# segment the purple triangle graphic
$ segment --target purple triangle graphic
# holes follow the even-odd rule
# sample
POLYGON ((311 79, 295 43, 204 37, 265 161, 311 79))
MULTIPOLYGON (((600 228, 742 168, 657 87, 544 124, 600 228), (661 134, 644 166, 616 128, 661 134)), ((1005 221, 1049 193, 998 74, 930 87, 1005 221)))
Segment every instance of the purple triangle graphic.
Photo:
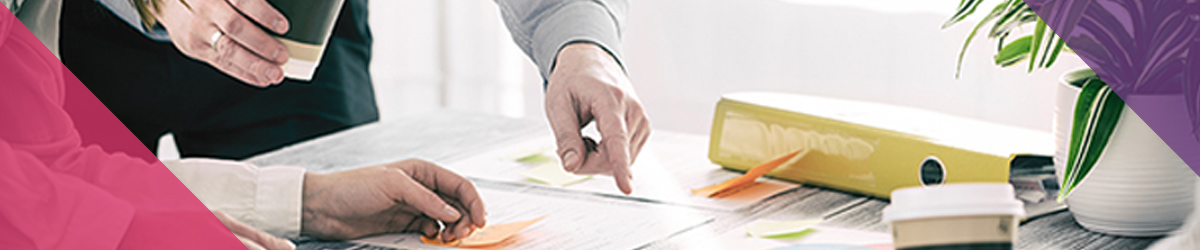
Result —
POLYGON ((1200 88, 1200 64, 1190 60, 1200 60, 1200 3, 1196 0, 1024 0, 1040 16, 1091 69, 1115 91, 1140 118, 1196 172, 1200 173, 1200 88))

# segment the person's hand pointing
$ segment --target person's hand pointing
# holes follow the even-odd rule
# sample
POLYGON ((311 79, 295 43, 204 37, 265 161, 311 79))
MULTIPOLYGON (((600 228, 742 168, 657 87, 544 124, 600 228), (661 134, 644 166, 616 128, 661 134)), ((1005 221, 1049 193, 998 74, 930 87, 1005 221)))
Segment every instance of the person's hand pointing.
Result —
POLYGON ((630 167, 651 133, 650 124, 644 110, 623 70, 609 53, 593 43, 573 43, 560 50, 546 90, 545 110, 558 144, 557 152, 566 170, 578 174, 599 174, 612 175, 616 180, 618 188, 627 195, 632 192, 630 167), (599 142, 582 135, 581 129, 594 120, 602 137, 599 142))
POLYGON ((282 34, 288 31, 289 24, 285 17, 264 0, 162 0, 161 10, 151 12, 167 31, 173 44, 185 55, 209 64, 219 70, 250 85, 262 87, 281 82, 284 76, 281 65, 288 60, 289 54, 282 44, 270 36, 267 32, 282 34), (263 30, 260 26, 270 30, 263 30))

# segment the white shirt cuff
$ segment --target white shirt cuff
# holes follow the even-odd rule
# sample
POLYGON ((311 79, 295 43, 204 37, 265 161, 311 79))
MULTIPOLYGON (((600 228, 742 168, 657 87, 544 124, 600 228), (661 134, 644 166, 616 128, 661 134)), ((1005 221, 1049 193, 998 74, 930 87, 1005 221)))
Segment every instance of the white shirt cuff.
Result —
POLYGON ((305 169, 296 167, 280 167, 261 168, 258 178, 258 183, 255 213, 261 217, 261 221, 252 224, 269 233, 286 237, 294 237, 299 236, 301 225, 301 204, 305 169))
POLYGON ((254 228, 282 237, 295 237, 299 235, 301 227, 301 203, 305 168, 278 166, 260 168, 250 164, 225 160, 203 159, 185 159, 177 161, 164 161, 164 163, 189 190, 210 210, 222 211, 233 218, 254 228))

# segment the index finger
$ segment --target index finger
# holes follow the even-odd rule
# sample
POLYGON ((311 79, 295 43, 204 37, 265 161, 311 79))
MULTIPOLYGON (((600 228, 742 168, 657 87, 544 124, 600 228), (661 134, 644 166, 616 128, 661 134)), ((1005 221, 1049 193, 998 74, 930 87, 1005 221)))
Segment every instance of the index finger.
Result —
POLYGON ((597 128, 601 135, 602 139, 600 143, 608 164, 612 170, 613 176, 622 192, 629 195, 632 191, 630 183, 632 177, 629 171, 630 160, 629 153, 629 139, 628 132, 625 121, 620 113, 614 111, 613 107, 601 104, 602 107, 593 108, 598 112, 594 114, 596 118, 597 128))
POLYGON ((472 222, 478 226, 484 226, 486 223, 486 213, 484 205, 476 187, 467 179, 432 163, 424 161, 416 161, 413 171, 410 175, 414 180, 431 189, 435 192, 444 196, 455 199, 466 208, 472 222))
POLYGON ((284 34, 289 30, 290 24, 282 13, 275 9, 271 4, 264 0, 227 0, 228 3, 242 13, 260 25, 269 29, 278 34, 284 34))
MULTIPOLYGON (((283 63, 287 61, 288 53, 281 43, 273 38, 249 20, 231 5, 224 2, 220 2, 199 8, 200 16, 206 16, 227 36, 264 59, 278 63, 283 63)), ((246 0, 249 1, 261 1, 259 0, 246 0)))

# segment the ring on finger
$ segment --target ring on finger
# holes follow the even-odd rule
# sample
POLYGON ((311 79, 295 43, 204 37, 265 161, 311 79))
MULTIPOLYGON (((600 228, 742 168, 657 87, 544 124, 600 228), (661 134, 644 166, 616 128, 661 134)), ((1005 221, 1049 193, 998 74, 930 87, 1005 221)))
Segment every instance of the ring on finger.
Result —
POLYGON ((210 45, 213 50, 217 49, 216 45, 217 43, 223 35, 224 34, 220 31, 215 31, 210 37, 210 45))

